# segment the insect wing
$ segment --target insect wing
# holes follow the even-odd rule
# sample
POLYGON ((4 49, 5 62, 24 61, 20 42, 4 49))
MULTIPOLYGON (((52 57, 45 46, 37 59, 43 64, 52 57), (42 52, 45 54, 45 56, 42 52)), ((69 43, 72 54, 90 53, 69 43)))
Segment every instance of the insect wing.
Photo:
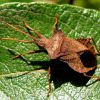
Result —
POLYGON ((68 64, 69 66, 70 67, 75 71, 79 72, 77 73, 82 73, 87 72, 95 68, 93 67, 88 68, 84 66, 78 54, 76 53, 72 53, 72 54, 60 57, 60 60, 68 64))

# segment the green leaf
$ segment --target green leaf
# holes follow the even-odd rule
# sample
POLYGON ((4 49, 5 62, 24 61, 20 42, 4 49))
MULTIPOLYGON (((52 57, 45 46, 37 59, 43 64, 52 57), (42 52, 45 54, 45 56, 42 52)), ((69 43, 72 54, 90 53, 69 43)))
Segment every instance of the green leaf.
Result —
MULTIPOLYGON (((48 38, 52 34, 53 30, 53 26, 55 21, 55 16, 58 15, 59 17, 59 28, 61 28, 65 34, 67 36, 71 38, 82 38, 82 37, 86 38, 90 36, 94 38, 95 42, 99 50, 100 48, 100 14, 98 11, 86 9, 68 5, 54 5, 48 4, 26 3, 11 3, 9 4, 4 4, 0 5, 0 20, 1 20, 5 21, 14 25, 20 28, 21 30, 26 31, 23 25, 23 20, 27 22, 30 26, 48 38)), ((39 54, 29 55, 25 55, 24 58, 32 61, 36 63, 29 65, 24 61, 21 59, 12 60, 13 56, 17 54, 21 54, 22 53, 27 52, 30 50, 38 49, 38 47, 34 44, 17 42, 13 41, 2 40, 1 42, 0 40, 0 100, 46 100, 47 98, 48 86, 47 70, 49 63, 49 56, 43 53, 39 54), (11 78, 7 78, 8 75, 11 78), (34 70, 37 69, 38 67, 38 70, 34 70), (25 75, 20 75, 23 74, 25 75)), ((92 83, 94 84, 87 86, 89 87, 81 86, 77 87, 70 82, 65 82, 60 86, 56 89, 54 89, 54 85, 52 82, 52 86, 53 90, 48 98, 50 100, 100 100, 100 83, 98 82, 92 83)), ((2 21, 0 21, 0 38, 7 37, 17 38, 23 40, 29 40, 31 39, 27 36, 21 34, 10 27, 6 26, 2 21)), ((100 72, 99 68, 97 68, 94 74, 99 76, 100 72)), ((87 84, 88 84, 95 81, 95 79, 90 79, 87 84)), ((76 81, 76 83, 81 80, 81 79, 76 81)), ((98 65, 100 63, 99 59, 98 61, 98 65)), ((69 73, 72 74, 73 76, 73 73, 69 73)))

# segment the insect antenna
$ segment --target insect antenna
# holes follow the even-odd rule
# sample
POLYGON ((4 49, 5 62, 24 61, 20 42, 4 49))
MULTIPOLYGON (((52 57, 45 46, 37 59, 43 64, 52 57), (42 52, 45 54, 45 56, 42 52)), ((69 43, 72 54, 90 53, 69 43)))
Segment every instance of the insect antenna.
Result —
POLYGON ((10 40, 18 42, 29 43, 31 43, 35 41, 33 40, 29 41, 25 40, 20 40, 16 38, 0 38, 0 40, 10 40))
POLYGON ((45 38, 45 37, 35 30, 30 27, 24 20, 23 22, 25 27, 30 34, 31 34, 31 30, 32 31, 40 38, 45 38))
MULTIPOLYGON (((7 26, 8 26, 14 29, 22 34, 23 34, 33 39, 35 41, 31 41, 34 42, 38 41, 38 39, 31 35, 25 32, 11 24, 7 22, 3 21, 0 20, 2 22, 7 26)), ((21 40, 20 40, 13 38, 15 39, 11 38, 8 38, 8 40, 15 40, 20 42, 21 40)), ((0 40, 7 40, 7 38, 1 38, 0 40)), ((25 42, 23 39, 22 41, 25 42)), ((27 40, 27 42, 28 42, 28 41, 27 40)))

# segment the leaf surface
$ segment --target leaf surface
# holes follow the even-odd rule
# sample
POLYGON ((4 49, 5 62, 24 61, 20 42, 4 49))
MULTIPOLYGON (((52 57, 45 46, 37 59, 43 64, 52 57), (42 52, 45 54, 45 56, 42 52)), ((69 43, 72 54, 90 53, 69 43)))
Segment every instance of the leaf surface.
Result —
MULTIPOLYGON (((13 56, 17 54, 21 54, 22 53, 27 52, 30 50, 38 49, 38 47, 34 44, 22 43, 13 41, 9 41, 5 40, 7 41, 0 41, 0 100, 47 100, 45 99, 54 100, 99 100, 100 98, 100 83, 98 82, 95 83, 87 87, 83 86, 78 87, 74 85, 70 82, 66 82, 56 89, 53 88, 54 87, 53 83, 52 83, 53 92, 52 90, 51 94, 49 98, 47 98, 48 86, 47 70, 49 63, 49 59, 48 55, 44 54, 45 53, 30 55, 25 55, 24 58, 33 62, 33 63, 29 65, 24 61, 21 59, 12 60, 13 56), (11 77, 13 78, 7 78, 7 76, 11 77), (33 69, 38 69, 39 70, 35 70, 33 69), (20 75, 23 74, 25 75, 20 75)), ((12 24, 18 27, 22 30, 26 32, 27 32, 24 27, 23 24, 23 20, 27 22, 30 26, 42 34, 46 37, 50 37, 53 31, 53 27, 55 20, 55 16, 58 15, 59 17, 59 28, 61 28, 65 34, 67 36, 71 38, 86 38, 90 36, 94 38, 95 42, 99 50, 100 48, 100 14, 98 11, 86 9, 68 5, 53 5, 49 4, 27 3, 10 3, 8 4, 4 4, 0 5, 0 20, 2 20, 12 24)), ((7 37, 17 38, 21 40, 29 40, 31 39, 27 36, 21 34, 10 27, 6 26, 5 24, 0 21, 0 38, 7 37)), ((98 67, 95 72, 94 75, 100 75, 100 71, 98 67)), ((95 79, 90 79, 87 84, 94 82, 95 79)), ((98 61, 98 65, 100 63, 99 59, 98 61)), ((78 80, 76 81, 82 81, 80 80, 82 79, 78 80)))

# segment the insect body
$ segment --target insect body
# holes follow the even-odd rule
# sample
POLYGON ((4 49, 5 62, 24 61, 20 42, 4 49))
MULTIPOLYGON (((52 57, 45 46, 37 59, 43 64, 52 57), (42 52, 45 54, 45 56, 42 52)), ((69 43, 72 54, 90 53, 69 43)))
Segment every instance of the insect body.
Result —
MULTIPOLYGON (((79 42, 76 40, 65 37, 63 32, 61 30, 57 30, 51 38, 47 40, 43 40, 45 41, 41 43, 43 43, 43 46, 47 51, 50 57, 50 59, 58 59, 62 61, 62 62, 66 62, 72 69, 80 73, 88 72, 89 71, 95 68, 93 67, 96 66, 96 58, 93 52, 91 52, 89 48, 88 48, 80 42, 79 42), (94 65, 92 64, 91 66, 91 64, 88 66, 84 66, 83 63, 80 58, 81 55, 85 53, 87 53, 87 56, 89 56, 93 57, 94 63, 95 61, 94 65)), ((92 60, 92 59, 93 58, 89 59, 92 60)))
MULTIPOLYGON (((85 76, 89 77, 93 77, 98 79, 99 77, 94 76, 90 76, 86 74, 88 72, 96 68, 97 62, 96 56, 98 52, 97 53, 90 41, 93 40, 89 38, 85 39, 72 39, 65 36, 63 32, 59 29, 57 29, 58 19, 58 17, 56 17, 56 21, 55 22, 53 31, 53 35, 48 39, 28 26, 28 25, 25 21, 24 24, 29 33, 26 33, 22 31, 16 27, 6 22, 4 22, 6 25, 11 27, 17 31, 18 31, 22 34, 29 36, 32 40, 30 41, 23 40, 19 40, 15 38, 0 38, 0 40, 14 40, 19 42, 34 43, 40 47, 42 47, 42 50, 34 50, 30 51, 27 53, 26 54, 37 53, 48 51, 47 52, 51 60, 57 59, 63 62, 64 62, 69 65, 69 67, 73 69, 75 71, 79 73, 83 73, 85 76), (38 37, 38 38, 33 37, 30 33, 33 31, 38 37)), ((18 58, 23 55, 25 54, 22 54, 21 54, 16 56, 15 55, 14 59, 18 58)), ((51 73, 50 70, 51 72, 51 67, 49 65, 48 73, 49 71, 49 77, 51 73)), ((50 91, 50 89, 49 89, 49 93, 50 91)), ((50 81, 48 82, 50 83, 50 81)), ((49 87, 50 88, 50 85, 49 86, 49 87)))

